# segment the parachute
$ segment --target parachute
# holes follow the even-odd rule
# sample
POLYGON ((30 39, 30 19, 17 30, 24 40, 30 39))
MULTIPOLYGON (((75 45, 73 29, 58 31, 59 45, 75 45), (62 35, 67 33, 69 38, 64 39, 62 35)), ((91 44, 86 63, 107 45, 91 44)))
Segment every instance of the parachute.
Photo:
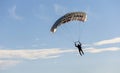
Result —
POLYGON ((70 12, 72 13, 68 13, 63 16, 57 20, 51 28, 50 31, 53 33, 55 33, 57 29, 57 27, 62 25, 63 24, 68 22, 71 21, 75 20, 85 22, 87 19, 87 14, 84 12, 70 12))

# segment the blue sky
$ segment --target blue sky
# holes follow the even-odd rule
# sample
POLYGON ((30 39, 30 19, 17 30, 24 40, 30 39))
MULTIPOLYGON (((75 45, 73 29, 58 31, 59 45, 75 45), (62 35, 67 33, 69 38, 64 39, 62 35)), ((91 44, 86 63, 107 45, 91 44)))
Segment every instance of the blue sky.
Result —
POLYGON ((11 0, 7 1, 3 0, 0 0, 0 55, 0 72, 3 73, 58 73, 81 73, 79 72, 86 73, 119 73, 120 71, 120 57, 119 59, 120 53, 120 28, 119 30, 120 24, 120 18, 119 20, 120 12, 120 8, 119 10, 120 5, 120 1, 118 0, 98 0, 100 1, 92 0, 93 1, 87 0, 69 0, 71 1, 63 0, 49 0, 51 1, 45 0, 11 0), (74 12, 76 11, 82 11, 86 12, 88 16, 88 20, 84 23, 76 21, 70 22, 63 26, 59 27, 56 33, 54 34, 51 33, 50 30, 51 27, 58 18, 69 12, 74 12), (80 56, 78 52, 77 48, 74 47, 74 45, 73 41, 76 41, 79 40, 83 43, 83 49, 85 53, 85 55, 84 56, 80 56), (80 26, 79 28, 77 27, 80 26))

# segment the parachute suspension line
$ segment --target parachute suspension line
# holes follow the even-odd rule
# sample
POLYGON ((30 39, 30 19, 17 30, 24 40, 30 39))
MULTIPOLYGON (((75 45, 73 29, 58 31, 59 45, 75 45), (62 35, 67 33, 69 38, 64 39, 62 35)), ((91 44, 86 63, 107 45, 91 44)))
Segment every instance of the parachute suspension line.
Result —
POLYGON ((80 22, 78 25, 78 38, 79 42, 81 37, 80 36, 80 22))
POLYGON ((81 41, 82 37, 83 27, 81 27, 85 24, 83 23, 81 23, 81 22, 77 24, 77 28, 78 36, 78 40, 81 41))

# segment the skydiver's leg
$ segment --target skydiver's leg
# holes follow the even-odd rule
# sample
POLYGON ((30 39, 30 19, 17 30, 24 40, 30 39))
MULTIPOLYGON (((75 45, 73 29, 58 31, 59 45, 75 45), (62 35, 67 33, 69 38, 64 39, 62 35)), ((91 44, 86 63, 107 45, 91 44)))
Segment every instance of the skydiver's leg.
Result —
POLYGON ((82 52, 80 50, 79 52, 82 57, 82 52))
POLYGON ((81 50, 79 48, 78 51, 79 49, 79 54, 82 56, 81 50))
POLYGON ((81 51, 84 56, 84 53, 82 49, 81 50, 81 51))
POLYGON ((79 52, 81 56, 83 55, 81 54, 83 53, 79 52))

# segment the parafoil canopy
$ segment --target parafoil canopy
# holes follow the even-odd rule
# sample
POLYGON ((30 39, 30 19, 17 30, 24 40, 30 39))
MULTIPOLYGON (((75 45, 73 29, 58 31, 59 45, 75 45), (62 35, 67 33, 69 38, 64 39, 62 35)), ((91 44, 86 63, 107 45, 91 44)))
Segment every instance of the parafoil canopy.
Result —
POLYGON ((76 20, 79 21, 85 22, 87 19, 87 14, 84 12, 70 12, 72 13, 68 13, 63 16, 56 21, 53 26, 52 26, 50 31, 54 33, 55 32, 56 32, 58 26, 59 26, 70 21, 76 20))

